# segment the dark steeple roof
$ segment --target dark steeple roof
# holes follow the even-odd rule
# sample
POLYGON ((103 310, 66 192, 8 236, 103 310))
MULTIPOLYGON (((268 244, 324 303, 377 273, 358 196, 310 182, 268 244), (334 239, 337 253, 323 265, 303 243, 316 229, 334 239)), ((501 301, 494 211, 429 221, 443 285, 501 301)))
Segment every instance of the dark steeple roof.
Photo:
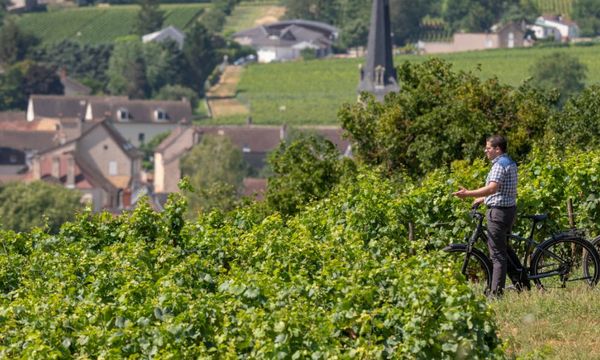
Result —
POLYGON ((366 65, 360 69, 360 82, 358 88, 359 92, 365 91, 373 93, 380 102, 388 92, 399 91, 395 69, 393 65, 389 8, 389 0, 374 0, 373 2, 371 19, 367 50, 366 65))

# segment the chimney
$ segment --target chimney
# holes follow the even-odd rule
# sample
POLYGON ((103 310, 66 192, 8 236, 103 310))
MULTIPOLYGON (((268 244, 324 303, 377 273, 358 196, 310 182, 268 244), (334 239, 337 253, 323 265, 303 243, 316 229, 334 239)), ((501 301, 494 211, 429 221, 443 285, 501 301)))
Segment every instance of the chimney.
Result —
POLYGON ((72 154, 69 154, 67 161, 67 178, 66 187, 70 189, 74 189, 75 187, 75 163, 74 158, 72 154))
POLYGON ((38 155, 35 155, 32 159, 32 175, 34 180, 38 180, 41 179, 41 168, 40 159, 38 155))
POLYGON ((131 206, 132 194, 131 189, 129 188, 127 188, 123 190, 122 195, 122 208, 128 208, 131 206))
POLYGON ((57 179, 61 178, 60 177, 60 159, 58 156, 54 156, 52 159, 51 176, 57 179))

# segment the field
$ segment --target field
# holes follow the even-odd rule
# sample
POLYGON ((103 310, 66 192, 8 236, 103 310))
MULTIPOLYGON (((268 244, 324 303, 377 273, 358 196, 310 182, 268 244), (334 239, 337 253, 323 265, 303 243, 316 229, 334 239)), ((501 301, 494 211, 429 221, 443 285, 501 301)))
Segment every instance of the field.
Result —
MULTIPOLYGON (((251 114, 254 122, 264 124, 336 124, 336 112, 343 103, 352 102, 356 99, 356 88, 358 81, 358 65, 365 60, 361 59, 334 59, 268 64, 257 64, 249 66, 243 74, 238 89, 238 99, 251 109, 251 114)), ((440 57, 452 63, 456 70, 474 71, 484 78, 496 76, 504 83, 517 86, 529 77, 529 70, 536 59, 553 52, 569 53, 576 56, 588 67, 587 84, 600 83, 600 46, 574 46, 566 48, 552 48, 495 50, 443 55, 440 57)), ((428 57, 424 56, 402 55, 395 58, 396 67, 404 61, 417 62, 424 62, 428 57)), ((243 123, 246 117, 236 116, 211 120, 214 123, 243 123)))
POLYGON ((570 15, 572 8, 573 0, 535 0, 534 2, 537 7, 541 13, 550 13, 566 15, 570 15))
POLYGON ((285 9, 283 6, 278 5, 278 2, 243 2, 235 7, 231 15, 227 19, 223 32, 225 34, 230 34, 253 27, 258 25, 276 21, 283 16, 285 9))
MULTIPOLYGON (((140 6, 130 5, 122 5, 120 6, 98 7, 88 7, 59 10, 50 12, 32 13, 24 14, 19 18, 18 23, 23 29, 39 36, 43 43, 52 43, 67 39, 77 40, 83 43, 96 43, 111 42, 118 37, 130 34, 140 6)), ((165 12, 164 26, 172 25, 184 30, 209 4, 169 4, 160 6, 165 12)))
POLYGON ((507 342, 509 355, 523 359, 600 359, 600 307, 598 307, 598 297, 600 293, 597 288, 592 291, 588 289, 577 288, 573 290, 560 290, 542 293, 536 290, 522 294, 512 293, 507 293, 503 299, 492 304, 500 330, 499 336, 507 342))

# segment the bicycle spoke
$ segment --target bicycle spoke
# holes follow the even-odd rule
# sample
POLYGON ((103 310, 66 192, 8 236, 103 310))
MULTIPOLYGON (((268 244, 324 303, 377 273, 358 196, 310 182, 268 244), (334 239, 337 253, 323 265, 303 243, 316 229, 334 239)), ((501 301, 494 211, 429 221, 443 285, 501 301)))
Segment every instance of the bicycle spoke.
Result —
POLYGON ((566 288, 567 284, 578 283, 594 286, 598 280, 599 263, 597 258, 590 251, 591 244, 583 239, 577 238, 562 238, 548 241, 539 245, 538 250, 532 261, 532 274, 530 278, 535 281, 538 287, 549 288, 566 288))

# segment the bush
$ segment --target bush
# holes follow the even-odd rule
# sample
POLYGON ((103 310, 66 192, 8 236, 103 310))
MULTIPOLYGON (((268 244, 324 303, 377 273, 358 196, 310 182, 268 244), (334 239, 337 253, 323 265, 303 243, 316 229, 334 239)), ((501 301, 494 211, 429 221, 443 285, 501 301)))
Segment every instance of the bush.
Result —
POLYGON ((0 284, 4 293, 18 288, 19 297, 0 297, 4 319, 0 324, 0 356, 91 357, 129 356, 193 358, 200 357, 284 358, 381 357, 410 358, 488 358, 501 355, 500 342, 496 336, 491 309, 458 278, 458 271, 435 252, 424 253, 421 245, 399 236, 403 229, 396 185, 371 172, 363 172, 354 182, 343 185, 329 197, 286 221, 276 214, 265 217, 255 206, 242 208, 226 216, 219 213, 204 214, 195 223, 184 223, 185 206, 181 198, 173 195, 163 214, 156 214, 143 202, 133 213, 117 216, 83 214, 75 223, 63 225, 60 235, 0 233, 0 238, 13 261, 0 262, 0 284))

